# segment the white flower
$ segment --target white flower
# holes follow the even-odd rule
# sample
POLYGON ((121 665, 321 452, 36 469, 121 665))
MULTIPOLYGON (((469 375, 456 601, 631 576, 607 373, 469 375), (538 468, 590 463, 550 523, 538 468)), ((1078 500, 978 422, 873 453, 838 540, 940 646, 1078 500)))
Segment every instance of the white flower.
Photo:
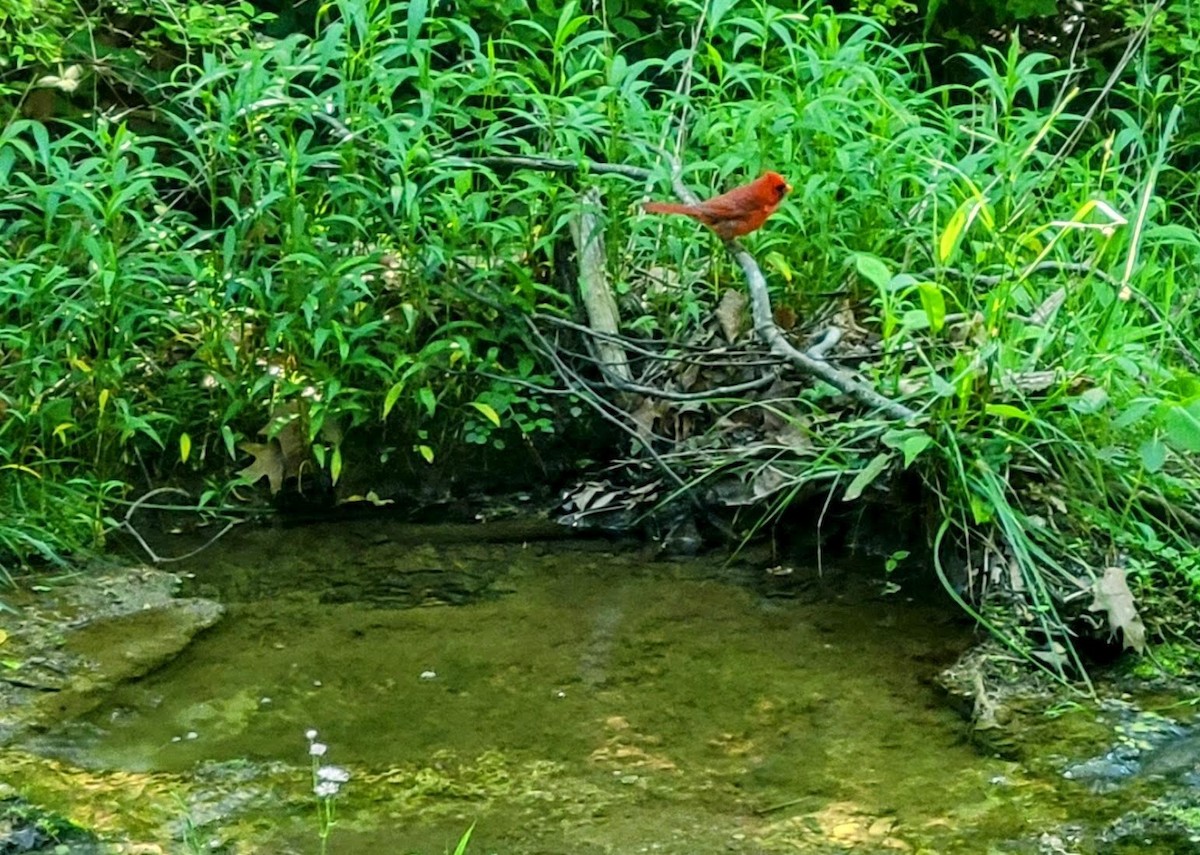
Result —
POLYGON ((321 766, 317 771, 317 778, 322 781, 338 784, 347 783, 350 779, 350 773, 342 767, 331 765, 321 766))
POLYGON ((312 742, 309 749, 310 756, 317 757, 324 756, 327 751, 327 745, 319 742, 312 742))
POLYGON ((313 742, 316 738, 318 734, 318 730, 309 728, 311 729, 306 730, 305 735, 309 742, 313 742))
POLYGON ((339 784, 329 781, 322 781, 315 786, 313 791, 316 796, 320 798, 331 798, 337 794, 339 790, 339 784))

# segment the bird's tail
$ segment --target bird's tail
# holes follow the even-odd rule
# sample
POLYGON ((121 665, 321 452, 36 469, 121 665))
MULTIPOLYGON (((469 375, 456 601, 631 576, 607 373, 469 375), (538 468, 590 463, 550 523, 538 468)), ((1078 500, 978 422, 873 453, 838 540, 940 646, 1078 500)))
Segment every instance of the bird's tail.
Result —
POLYGON ((700 216, 697 209, 693 206, 675 203, 648 202, 643 205, 643 209, 646 213, 657 214, 679 214, 694 217, 700 216))

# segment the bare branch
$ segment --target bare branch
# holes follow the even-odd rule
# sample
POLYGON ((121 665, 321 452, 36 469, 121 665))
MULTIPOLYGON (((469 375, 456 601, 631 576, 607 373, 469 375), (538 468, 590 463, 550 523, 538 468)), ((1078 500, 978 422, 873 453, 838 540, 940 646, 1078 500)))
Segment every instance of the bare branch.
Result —
MULTIPOLYGON (((155 564, 171 563, 185 560, 205 550, 226 534, 239 520, 231 520, 215 535, 200 546, 183 555, 174 557, 166 557, 158 555, 142 536, 131 521, 135 513, 144 506, 151 497, 166 493, 188 495, 186 491, 179 488, 169 487, 161 487, 149 491, 131 503, 120 523, 112 529, 126 532, 136 540, 155 564)), ((198 506, 192 509, 198 512, 202 509, 198 506)))
MULTIPOLYGON (((815 358, 797 349, 789 342, 774 321, 765 277, 754 258, 736 241, 729 241, 726 246, 743 271, 749 288, 756 333, 772 352, 805 373, 818 378, 863 404, 884 413, 894 420, 907 421, 917 418, 918 412, 891 399, 844 371, 819 358, 815 358)), ((588 171, 601 174, 608 173, 645 181, 654 174, 647 170, 632 166, 539 157, 485 157, 481 158, 460 158, 463 162, 491 166, 503 166, 563 172, 588 171)), ((689 204, 698 204, 699 200, 682 181, 679 159, 671 157, 672 183, 677 196, 689 204)))

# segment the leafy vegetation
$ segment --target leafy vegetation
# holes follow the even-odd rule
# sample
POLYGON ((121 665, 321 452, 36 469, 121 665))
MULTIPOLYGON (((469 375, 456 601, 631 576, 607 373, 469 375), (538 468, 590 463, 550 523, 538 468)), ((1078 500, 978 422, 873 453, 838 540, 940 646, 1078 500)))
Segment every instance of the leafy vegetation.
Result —
MULTIPOLYGON (((959 80, 928 86, 922 44, 893 42, 879 22, 760 0, 681 0, 663 5, 682 25, 655 31, 656 7, 620 3, 540 9, 510 3, 479 22, 426 1, 324 4, 306 32, 260 34, 268 18, 249 6, 109 7, 54 40, 28 25, 31 7, 9 3, 0 152, 0 506, 5 566, 61 557, 103 538, 116 508, 161 483, 200 483, 200 506, 224 506, 236 484, 266 478, 272 489, 335 490, 354 473, 389 468, 414 481, 456 460, 460 470, 576 454, 598 408, 639 436, 634 453, 660 446, 686 493, 730 478, 753 488, 761 524, 813 494, 873 503, 902 482, 918 484, 934 560, 948 585, 1024 655, 1065 675, 1075 657, 1066 626, 1090 614, 1140 649, 1138 602, 1160 635, 1175 604, 1195 600, 1200 396, 1190 282, 1199 263, 1191 157, 1192 15, 1177 4, 1153 4, 1123 22, 1151 63, 1126 63, 1094 86, 1054 55, 1024 48, 1019 38, 958 57, 959 80), (918 416, 895 423, 818 381, 636 414, 580 355, 590 339, 561 322, 578 318, 570 230, 586 189, 599 190, 608 270, 631 336, 669 356, 702 337, 739 270, 695 225, 640 218, 632 206, 670 186, 668 150, 677 153, 688 185, 713 193, 773 167, 797 188, 781 213, 747 243, 768 274, 776 317, 794 317, 793 341, 836 327, 844 341, 828 355, 918 416), (736 441, 728 419, 754 412, 753 441, 736 441), (1145 20, 1162 12, 1174 25, 1148 41, 1145 20), (594 164, 641 166, 650 182, 594 164), (664 425, 687 409, 690 437, 664 425), (555 157, 553 169, 498 159, 555 157)), ((860 7, 887 22, 910 13, 903 3, 860 7)))

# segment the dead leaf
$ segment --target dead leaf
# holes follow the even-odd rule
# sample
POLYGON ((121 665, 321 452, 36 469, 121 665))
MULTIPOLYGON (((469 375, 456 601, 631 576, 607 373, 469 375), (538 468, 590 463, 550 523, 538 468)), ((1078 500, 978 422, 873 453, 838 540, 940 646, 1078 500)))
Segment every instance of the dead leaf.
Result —
POLYGON ((586 510, 596 495, 612 487, 606 480, 605 482, 591 482, 581 486, 574 494, 564 497, 564 506, 568 508, 574 507, 578 511, 586 510))
POLYGON ((780 470, 773 466, 767 466, 756 472, 751 481, 751 490, 755 498, 761 500, 771 495, 777 491, 788 481, 788 477, 780 470))
POLYGON ((1049 388, 1059 380, 1059 374, 1055 369, 1048 370, 1025 372, 1008 372, 1002 376, 1000 384, 1001 388, 1014 390, 1027 393, 1040 392, 1049 388))
POLYGON ((309 456, 309 447, 301 416, 301 406, 299 401, 290 401, 273 408, 271 421, 258 433, 269 436, 272 430, 278 428, 274 434, 286 461, 298 461, 309 456))
POLYGON ((1145 627, 1137 611, 1133 596, 1128 586, 1125 570, 1117 566, 1109 566, 1105 571, 1102 577, 1095 581, 1092 588, 1094 600, 1088 611, 1106 611, 1110 628, 1114 632, 1120 630, 1123 638, 1124 646, 1133 648, 1137 653, 1145 652, 1145 627))
POLYGON ((808 435, 798 422, 794 420, 788 422, 774 434, 774 441, 780 445, 790 449, 803 450, 811 448, 812 443, 808 435))
POLYGON ((1037 326, 1044 326, 1053 316, 1064 303, 1067 295, 1066 289, 1060 287, 1048 297, 1028 319, 1029 324, 1037 326))
POLYGON ((795 327, 799 317, 793 308, 786 306, 776 306, 773 310, 773 320, 778 327, 785 331, 790 331, 795 327))
POLYGON ((747 303, 747 297, 739 291, 732 289, 727 289, 723 295, 719 305, 714 313, 720 324, 727 341, 732 344, 736 342, 744 330, 744 310, 747 303))
POLYGON ((679 386, 682 391, 691 391, 695 386, 700 374, 700 364, 693 362, 688 364, 686 368, 679 374, 679 386))
POLYGON ((237 476, 244 479, 248 484, 254 484, 263 477, 267 477, 272 495, 277 494, 283 485, 286 462, 285 456, 276 441, 272 440, 267 443, 242 442, 237 447, 254 457, 253 463, 238 472, 237 476))
POLYGON ((665 402, 647 397, 642 400, 640 405, 630 416, 636 427, 638 438, 646 445, 650 445, 654 434, 654 427, 657 421, 665 415, 666 411, 665 402))

